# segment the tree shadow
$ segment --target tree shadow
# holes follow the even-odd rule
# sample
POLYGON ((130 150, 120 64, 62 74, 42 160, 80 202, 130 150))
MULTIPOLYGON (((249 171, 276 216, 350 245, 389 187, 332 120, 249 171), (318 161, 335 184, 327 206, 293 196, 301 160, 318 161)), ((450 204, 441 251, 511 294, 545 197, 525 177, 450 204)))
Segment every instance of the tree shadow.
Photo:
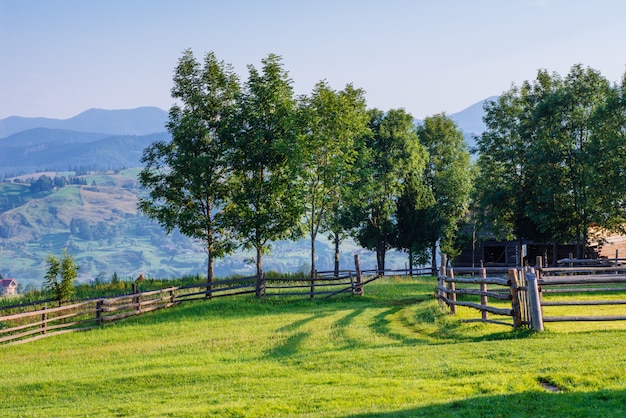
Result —
POLYGON ((532 391, 508 395, 482 396, 440 404, 410 409, 381 412, 364 413, 344 416, 352 418, 399 417, 582 417, 615 417, 626 416, 626 390, 601 390, 594 392, 555 393, 532 391))

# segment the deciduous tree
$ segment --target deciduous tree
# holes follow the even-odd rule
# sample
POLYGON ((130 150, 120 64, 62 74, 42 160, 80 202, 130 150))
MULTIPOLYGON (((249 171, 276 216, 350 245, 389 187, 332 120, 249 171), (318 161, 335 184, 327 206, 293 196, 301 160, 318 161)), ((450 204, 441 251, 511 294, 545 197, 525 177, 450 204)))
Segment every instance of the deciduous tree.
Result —
POLYGON ((230 163, 233 169, 230 191, 231 197, 228 209, 229 224, 244 248, 256 250, 256 270, 259 275, 263 273, 262 257, 270 248, 271 241, 302 236, 301 219, 303 212, 302 192, 298 187, 298 151, 297 107, 288 73, 284 70, 280 56, 272 54, 262 60, 262 72, 249 65, 249 77, 239 101, 236 123, 231 133, 232 149, 230 163))
POLYGON ((439 114, 426 118, 416 131, 420 141, 428 153, 428 158, 424 172, 424 182, 433 200, 433 205, 423 209, 422 214, 427 226, 424 230, 431 247, 431 264, 435 273, 437 269, 437 262, 436 251, 438 241, 442 252, 453 258, 459 251, 456 243, 458 224, 467 213, 472 183, 470 168, 470 158, 464 138, 463 133, 449 117, 444 114, 439 114))
POLYGON ((314 277, 316 270, 315 241, 320 230, 332 233, 335 243, 335 269, 338 274, 338 248, 341 230, 336 219, 344 200, 344 187, 349 182, 356 156, 355 140, 366 135, 368 119, 363 91, 350 85, 338 92, 333 90, 323 81, 316 85, 312 95, 304 100, 302 110, 303 133, 300 137, 301 186, 304 190, 305 210, 305 226, 311 241, 311 276, 314 277))
POLYGON ((240 90, 239 82, 230 65, 218 60, 213 52, 206 54, 203 64, 197 61, 189 49, 182 56, 175 71, 172 97, 180 101, 170 109, 167 127, 172 137, 171 142, 160 141, 153 144, 144 151, 142 160, 145 165, 139 176, 139 180, 149 193, 139 199, 139 209, 149 217, 158 221, 170 233, 177 227, 183 234, 203 241, 208 257, 207 279, 210 284, 213 280, 214 259, 224 256, 235 247, 224 221, 224 211, 229 193, 231 170, 229 164, 229 142, 225 140, 225 132, 229 130, 240 90))

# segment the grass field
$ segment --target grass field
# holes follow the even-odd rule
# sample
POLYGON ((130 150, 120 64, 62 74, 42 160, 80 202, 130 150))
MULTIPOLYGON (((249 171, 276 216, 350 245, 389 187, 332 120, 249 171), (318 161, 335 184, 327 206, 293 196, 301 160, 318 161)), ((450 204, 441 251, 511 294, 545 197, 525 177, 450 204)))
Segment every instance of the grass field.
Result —
POLYGON ((24 345, 0 347, 2 374, 0 382, 0 415, 31 417, 87 417, 129 416, 150 417, 249 416, 342 417, 451 416, 467 417, 486 416, 605 417, 626 415, 626 323, 585 325, 584 331, 576 324, 563 324, 538 334, 497 325, 465 324, 442 312, 434 298, 434 279, 387 279, 367 285, 364 297, 288 301, 275 299, 263 300, 247 297, 195 302, 129 319, 101 329, 57 336, 24 345), (542 383, 554 386, 558 393, 547 390, 542 383))

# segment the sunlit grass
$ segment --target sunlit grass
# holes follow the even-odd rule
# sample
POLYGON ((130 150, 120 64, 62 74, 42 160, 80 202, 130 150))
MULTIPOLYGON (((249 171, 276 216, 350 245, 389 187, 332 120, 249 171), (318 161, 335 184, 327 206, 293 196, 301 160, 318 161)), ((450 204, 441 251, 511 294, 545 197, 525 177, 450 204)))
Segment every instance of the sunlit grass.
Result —
POLYGON ((444 314, 434 298, 434 279, 387 279, 367 285, 364 297, 345 296, 340 298, 288 301, 281 299, 258 300, 250 297, 197 302, 119 322, 108 327, 82 333, 68 334, 17 346, 0 347, 3 368, 1 384, 0 416, 190 416, 501 416, 618 416, 626 413, 626 353, 623 347, 626 329, 580 331, 573 327, 564 330, 549 328, 546 333, 514 332, 507 326, 460 323, 464 310, 456 317, 444 314), (548 393, 541 382, 556 386, 561 393, 548 393))

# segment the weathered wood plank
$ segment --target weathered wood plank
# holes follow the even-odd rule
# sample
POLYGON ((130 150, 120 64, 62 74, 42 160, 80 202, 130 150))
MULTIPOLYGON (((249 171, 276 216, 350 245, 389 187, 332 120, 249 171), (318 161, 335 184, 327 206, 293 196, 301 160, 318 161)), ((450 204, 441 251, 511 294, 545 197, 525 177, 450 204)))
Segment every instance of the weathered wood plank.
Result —
POLYGON ((597 284, 622 283, 626 283, 626 275, 601 275, 577 276, 557 276, 543 277, 538 280, 538 284, 541 286, 560 285, 574 285, 597 284))
POLYGON ((89 304, 95 303, 95 300, 88 301, 54 308, 45 309, 34 311, 17 314, 2 316, 0 316, 0 321, 7 321, 35 316, 40 315, 44 313, 49 314, 69 310, 76 309, 80 307, 85 306, 89 304))
POLYGON ((476 289, 472 289, 458 288, 452 289, 443 287, 439 287, 439 290, 449 293, 457 294, 465 294, 479 296, 486 296, 501 300, 511 300, 512 298, 511 293, 506 293, 490 291, 483 291, 476 289))
POLYGON ((626 320, 626 316, 557 316, 559 317, 554 316, 550 317, 544 317, 543 320, 545 322, 584 322, 607 321, 619 321, 626 320))
POLYGON ((606 305, 621 305, 626 304, 626 300, 588 300, 566 301, 547 301, 543 300, 541 304, 544 306, 583 306, 606 305))
POLYGON ((477 303, 461 301, 452 301, 443 296, 439 296, 445 303, 460 306, 470 307, 481 311, 485 311, 491 313, 499 315, 508 316, 513 316, 513 312, 512 309, 494 308, 496 307, 482 305, 477 303))
POLYGON ((476 284, 492 284, 504 286, 510 286, 509 278, 498 278, 494 277, 484 278, 468 278, 464 277, 458 278, 460 277, 450 278, 446 277, 444 280, 447 282, 451 282, 453 281, 457 283, 476 284))

